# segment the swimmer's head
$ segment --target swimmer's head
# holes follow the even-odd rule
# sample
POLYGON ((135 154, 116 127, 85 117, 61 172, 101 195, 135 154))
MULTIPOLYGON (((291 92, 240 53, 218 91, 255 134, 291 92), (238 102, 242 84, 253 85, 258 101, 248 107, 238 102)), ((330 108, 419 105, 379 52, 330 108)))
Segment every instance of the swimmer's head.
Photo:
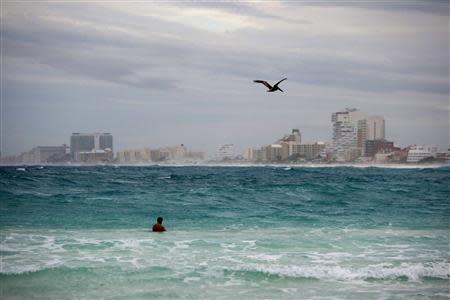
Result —
POLYGON ((160 224, 162 224, 163 220, 163 218, 162 217, 158 217, 157 219, 157 223, 160 224))

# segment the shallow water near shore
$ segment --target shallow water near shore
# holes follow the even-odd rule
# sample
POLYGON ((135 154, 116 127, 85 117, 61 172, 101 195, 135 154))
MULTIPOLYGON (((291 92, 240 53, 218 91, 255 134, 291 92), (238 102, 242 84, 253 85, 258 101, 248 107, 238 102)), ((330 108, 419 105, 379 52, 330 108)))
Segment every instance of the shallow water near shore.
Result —
POLYGON ((76 167, 46 167, 27 167, 23 170, 13 167, 0 167, 1 233, 1 294, 4 299, 230 299, 238 297, 245 299, 398 299, 426 298, 445 299, 450 298, 449 199, 450 168, 401 169, 336 167, 330 168, 222 167, 114 167, 110 166, 76 167), (159 234, 150 232, 151 225, 160 214, 169 232, 159 234))

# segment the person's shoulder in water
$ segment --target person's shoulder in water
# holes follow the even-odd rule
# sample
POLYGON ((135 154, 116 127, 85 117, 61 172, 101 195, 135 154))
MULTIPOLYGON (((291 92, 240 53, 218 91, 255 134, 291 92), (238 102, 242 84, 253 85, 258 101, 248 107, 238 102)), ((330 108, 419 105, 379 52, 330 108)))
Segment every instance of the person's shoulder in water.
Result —
POLYGON ((155 232, 162 232, 166 231, 165 227, 162 225, 163 219, 162 217, 158 217, 157 219, 157 223, 154 224, 152 228, 152 231, 155 232))

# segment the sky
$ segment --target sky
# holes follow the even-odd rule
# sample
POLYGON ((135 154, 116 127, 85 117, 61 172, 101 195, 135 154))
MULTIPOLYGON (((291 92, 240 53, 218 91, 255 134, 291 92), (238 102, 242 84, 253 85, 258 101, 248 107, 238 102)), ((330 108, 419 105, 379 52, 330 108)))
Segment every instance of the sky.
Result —
POLYGON ((449 147, 449 1, 378 1, 189 1, 55 1, 1 1, 1 151, 3 155, 17 154, 37 146, 69 144, 71 132, 110 132, 114 138, 114 151, 146 147, 155 148, 183 143, 190 149, 214 154, 220 144, 234 143, 237 151, 269 144, 296 128, 300 129, 303 141, 331 141, 332 129, 331 114, 348 107, 384 117, 386 122, 386 137, 400 147, 415 144, 435 144, 445 149, 449 147), (276 82, 285 77, 289 78, 280 85, 284 92, 267 93, 264 86, 252 81, 258 79, 276 82))

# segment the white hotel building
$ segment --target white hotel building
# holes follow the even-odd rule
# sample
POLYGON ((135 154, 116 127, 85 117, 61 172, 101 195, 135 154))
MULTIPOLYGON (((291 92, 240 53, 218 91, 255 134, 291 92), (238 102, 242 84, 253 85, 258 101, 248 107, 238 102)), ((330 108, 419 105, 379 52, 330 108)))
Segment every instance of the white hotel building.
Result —
POLYGON ((419 162, 424 159, 429 157, 436 158, 438 150, 438 147, 434 145, 422 145, 418 146, 412 146, 408 152, 408 154, 406 162, 409 163, 415 163, 419 162))

